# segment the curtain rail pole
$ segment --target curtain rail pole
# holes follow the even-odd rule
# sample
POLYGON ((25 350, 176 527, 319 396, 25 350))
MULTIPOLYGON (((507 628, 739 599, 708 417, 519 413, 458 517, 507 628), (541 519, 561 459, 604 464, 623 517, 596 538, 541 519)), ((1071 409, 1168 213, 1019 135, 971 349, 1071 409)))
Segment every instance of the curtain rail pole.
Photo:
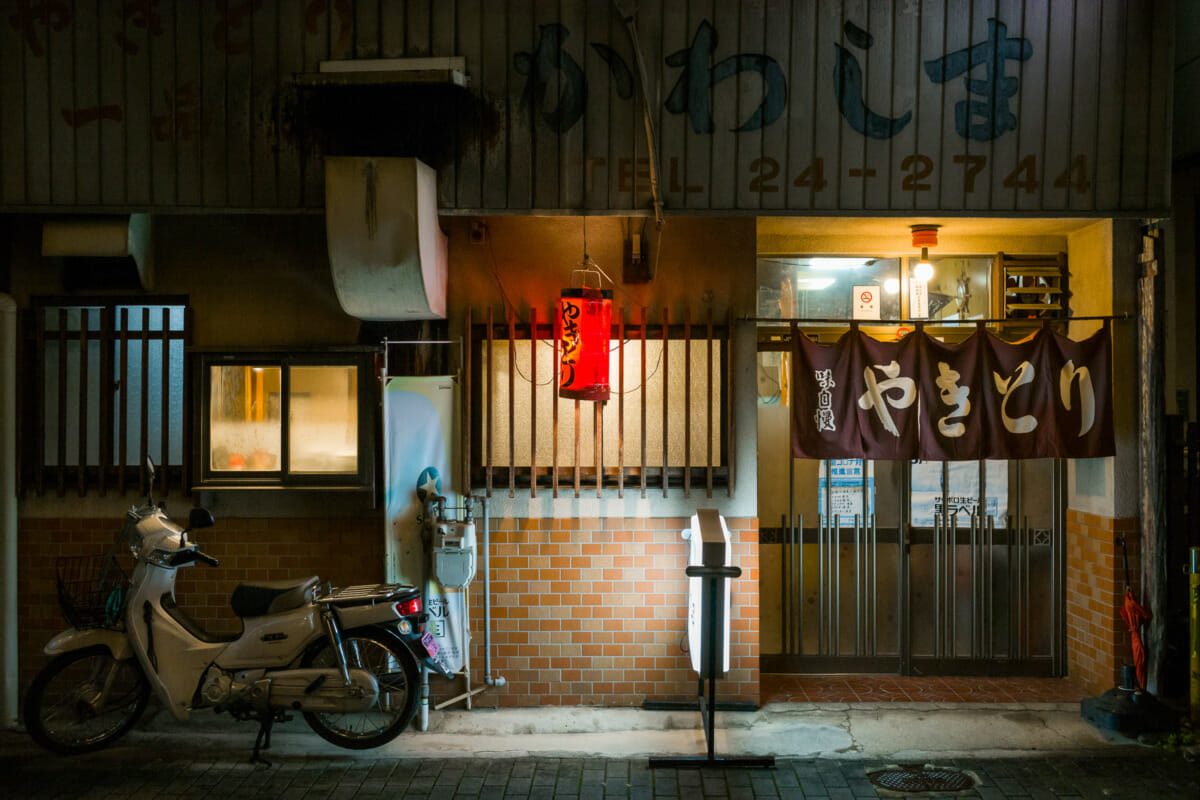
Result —
POLYGON ((944 325, 1024 325, 1064 323, 1090 321, 1126 321, 1134 319, 1136 315, 1129 313, 1105 315, 1076 316, 1061 318, 1012 319, 1006 318, 969 319, 964 320, 952 319, 859 320, 840 318, 789 318, 738 317, 737 322, 774 323, 784 325, 794 322, 801 324, 826 324, 872 326, 917 325, 933 326, 944 325))

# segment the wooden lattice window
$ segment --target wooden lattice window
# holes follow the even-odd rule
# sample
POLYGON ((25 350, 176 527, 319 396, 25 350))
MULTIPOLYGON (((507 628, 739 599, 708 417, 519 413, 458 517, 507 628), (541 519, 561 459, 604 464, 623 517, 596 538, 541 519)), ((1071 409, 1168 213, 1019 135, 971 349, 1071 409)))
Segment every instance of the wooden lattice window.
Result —
POLYGON ((489 311, 484 325, 467 322, 470 340, 467 391, 470 434, 468 460, 472 488, 488 491, 505 488, 512 497, 519 488, 536 497, 539 491, 603 494, 606 487, 621 495, 636 488, 644 496, 651 487, 666 497, 673 487, 688 497, 695 491, 711 496, 714 487, 723 486, 732 492, 729 362, 731 323, 715 324, 710 315, 695 323, 687 312, 680 324, 672 324, 665 310, 652 322, 642 310, 631 323, 628 314, 614 309, 610 348, 611 397, 605 404, 562 399, 557 393, 559 345, 550 314, 531 309, 528 321, 494 321, 489 311))
POLYGON ((24 341, 21 370, 24 388, 21 395, 20 491, 43 493, 50 487, 61 496, 72 486, 83 496, 90 490, 124 492, 131 488, 145 491, 143 465, 148 457, 156 461, 161 493, 173 485, 186 487, 187 447, 184 350, 190 327, 186 298, 64 298, 35 298, 23 318, 24 341))

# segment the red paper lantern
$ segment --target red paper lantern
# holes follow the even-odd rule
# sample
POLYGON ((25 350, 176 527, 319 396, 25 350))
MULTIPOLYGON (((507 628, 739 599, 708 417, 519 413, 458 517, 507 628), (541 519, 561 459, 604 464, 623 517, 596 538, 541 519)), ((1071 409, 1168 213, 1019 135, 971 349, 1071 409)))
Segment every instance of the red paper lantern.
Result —
POLYGON ((569 399, 605 402, 610 396, 609 373, 609 342, 611 323, 612 291, 584 287, 576 289, 562 289, 557 322, 560 331, 561 349, 559 380, 559 396, 569 399))

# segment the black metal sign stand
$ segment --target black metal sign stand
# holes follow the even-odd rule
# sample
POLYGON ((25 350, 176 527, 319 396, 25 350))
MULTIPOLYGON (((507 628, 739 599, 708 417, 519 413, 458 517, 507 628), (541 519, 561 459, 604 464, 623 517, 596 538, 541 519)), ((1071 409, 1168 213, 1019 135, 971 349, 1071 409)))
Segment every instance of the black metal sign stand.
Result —
MULTIPOLYGON (((708 694, 705 698, 703 676, 698 681, 697 705, 703 719, 707 748, 707 756, 650 757, 648 767, 653 768, 700 768, 705 767, 728 768, 736 767, 749 768, 772 768, 775 764, 774 756, 734 756, 716 757, 715 749, 716 679, 722 665, 718 657, 721 649, 718 645, 718 638, 722 633, 721 626, 710 622, 706 625, 708 694)), ((741 568, 730 566, 688 566, 685 571, 687 576, 703 578, 709 598, 709 608, 717 608, 724 596, 724 584, 727 579, 741 577, 741 568)))

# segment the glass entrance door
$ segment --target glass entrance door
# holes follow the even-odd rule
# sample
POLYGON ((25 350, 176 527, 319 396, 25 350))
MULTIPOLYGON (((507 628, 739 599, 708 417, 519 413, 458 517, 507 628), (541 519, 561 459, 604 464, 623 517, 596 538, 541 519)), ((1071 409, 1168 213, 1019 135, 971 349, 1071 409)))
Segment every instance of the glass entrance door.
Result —
MULTIPOLYGON (((1058 460, 933 462, 791 459, 786 405, 759 401, 759 485, 762 671, 769 672, 1059 676, 1063 673, 1064 466, 1058 460)), ((773 359, 781 354, 760 352, 760 365, 773 359)))

